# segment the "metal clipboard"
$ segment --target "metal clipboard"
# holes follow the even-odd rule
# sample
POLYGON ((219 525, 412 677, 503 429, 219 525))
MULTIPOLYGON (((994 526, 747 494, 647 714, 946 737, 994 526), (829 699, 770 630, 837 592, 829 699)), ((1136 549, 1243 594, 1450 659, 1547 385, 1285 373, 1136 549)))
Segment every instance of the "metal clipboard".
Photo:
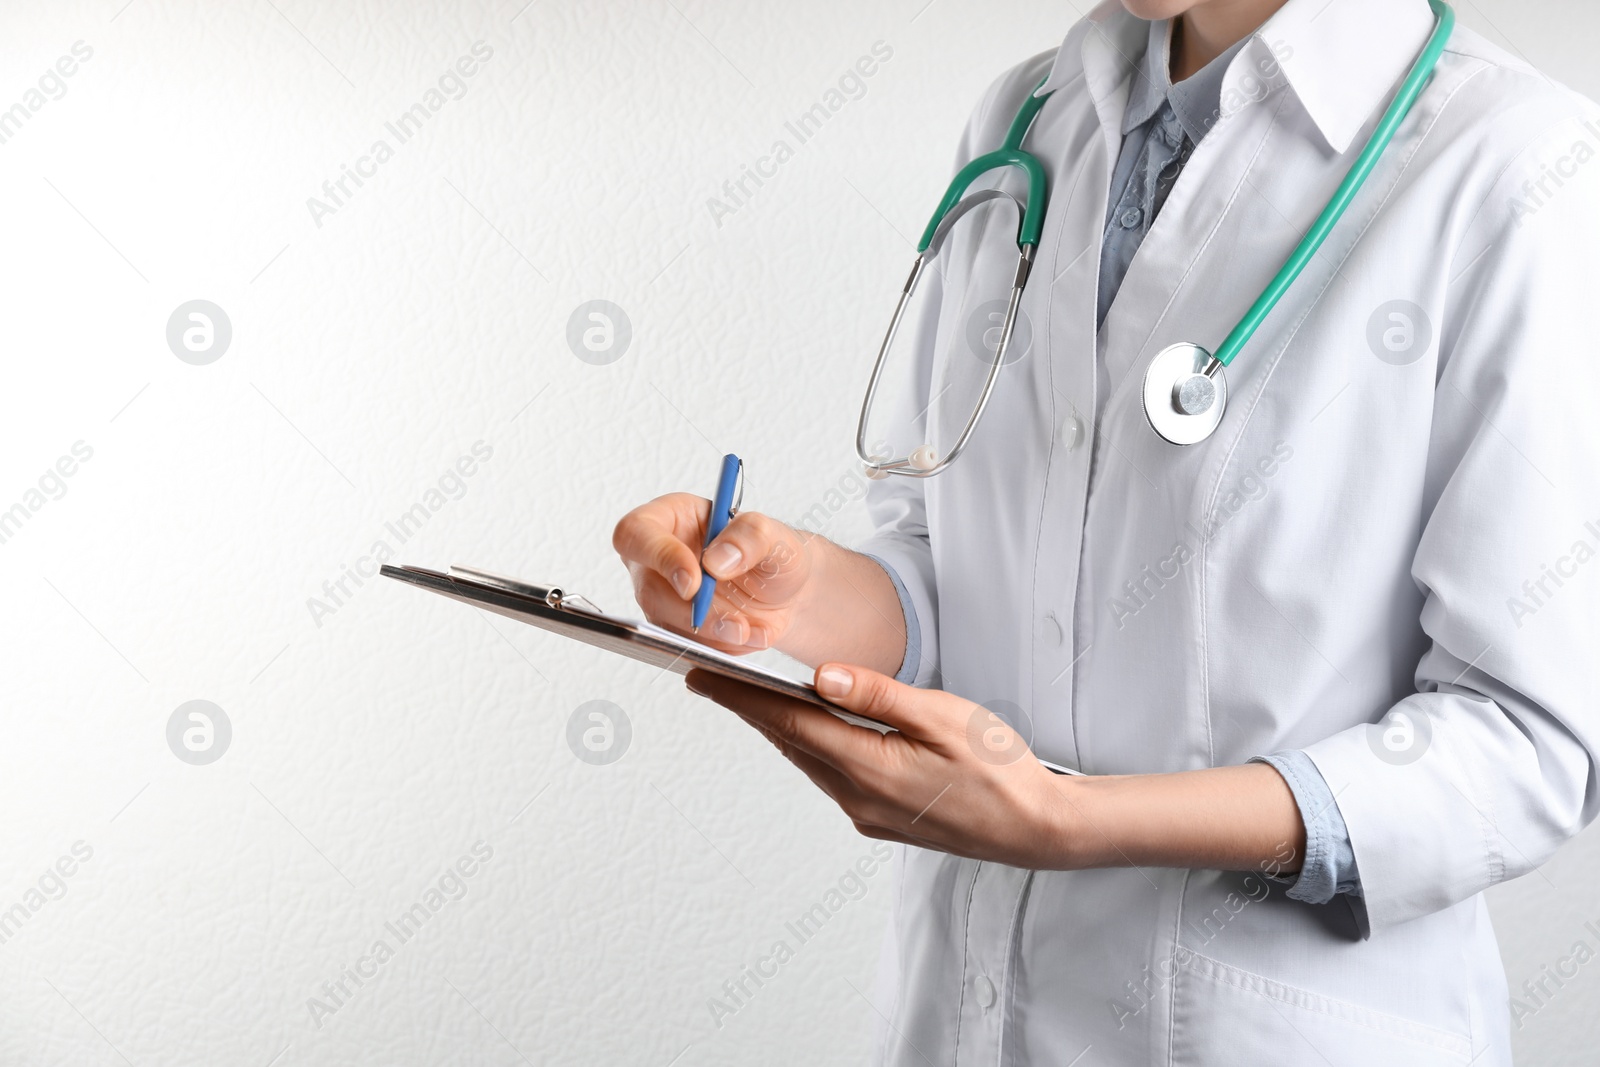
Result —
MULTIPOLYGON (((887 724, 845 710, 823 699, 809 683, 790 678, 709 647, 650 623, 606 614, 586 598, 555 587, 519 581, 472 568, 451 565, 447 573, 420 567, 381 565, 380 574, 501 615, 684 676, 692 669, 701 669, 817 706, 850 724, 885 733, 893 731, 887 724)), ((1038 762, 1055 773, 1074 775, 1082 773, 1042 760, 1038 762)))
POLYGON ((809 683, 790 678, 721 652, 647 622, 609 615, 585 598, 556 587, 528 583, 468 567, 451 566, 447 573, 420 567, 383 565, 380 574, 501 615, 684 676, 692 669, 702 669, 821 707, 850 723, 883 733, 891 729, 886 725, 839 708, 820 697, 809 683))

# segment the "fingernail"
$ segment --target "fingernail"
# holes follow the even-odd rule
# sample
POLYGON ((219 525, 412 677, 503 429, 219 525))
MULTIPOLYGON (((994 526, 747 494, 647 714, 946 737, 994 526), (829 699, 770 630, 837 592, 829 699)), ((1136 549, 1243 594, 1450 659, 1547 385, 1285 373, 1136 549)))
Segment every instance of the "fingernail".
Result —
POLYGON ((740 629, 738 623, 732 620, 724 619, 716 622, 712 628, 712 636, 719 640, 729 644, 740 644, 740 629))
POLYGON ((672 575, 670 580, 675 590, 681 598, 688 599, 693 591, 693 576, 688 569, 679 569, 672 575))
POLYGON ((816 688, 821 695, 832 698, 846 696, 853 687, 853 674, 844 668, 836 667, 829 667, 822 670, 817 677, 816 688))
POLYGON ((707 569, 714 573, 726 573, 736 568, 742 559, 742 553, 735 545, 724 542, 720 542, 711 546, 704 554, 703 561, 707 569))
POLYGON ((745 643, 745 647, 758 650, 764 650, 770 646, 770 637, 764 629, 752 628, 751 632, 745 643))

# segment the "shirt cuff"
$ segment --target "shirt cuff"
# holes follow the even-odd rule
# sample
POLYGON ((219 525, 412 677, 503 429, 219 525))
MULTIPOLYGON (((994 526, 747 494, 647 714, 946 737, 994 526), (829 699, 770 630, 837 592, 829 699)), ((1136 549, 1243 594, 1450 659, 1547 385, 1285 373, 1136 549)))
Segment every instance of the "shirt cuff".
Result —
POLYGON ((902 663, 895 676, 896 681, 913 686, 922 663, 921 648, 921 635, 917 612, 908 589, 894 568, 879 556, 868 553, 863 553, 883 569, 892 582, 900 603, 906 631, 906 648, 902 663))
POLYGON ((1290 788, 1299 809, 1306 832, 1306 850, 1301 870, 1285 894, 1291 899, 1312 904, 1326 904, 1339 894, 1362 896, 1358 870, 1346 825, 1328 785, 1309 756, 1298 750, 1288 750, 1270 755, 1253 757, 1251 761, 1267 763, 1278 771, 1290 788))

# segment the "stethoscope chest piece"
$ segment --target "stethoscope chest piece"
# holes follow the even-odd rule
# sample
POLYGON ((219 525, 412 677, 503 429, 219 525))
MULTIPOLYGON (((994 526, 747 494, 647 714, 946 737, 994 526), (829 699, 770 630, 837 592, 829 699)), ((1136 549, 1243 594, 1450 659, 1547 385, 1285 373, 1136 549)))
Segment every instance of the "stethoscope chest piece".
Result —
POLYGON ((1143 402, 1147 420, 1158 435, 1170 443, 1180 445, 1194 444, 1209 437, 1219 424, 1226 408, 1227 386, 1223 365, 1197 344, 1182 342, 1163 349, 1150 363, 1144 379, 1143 402))

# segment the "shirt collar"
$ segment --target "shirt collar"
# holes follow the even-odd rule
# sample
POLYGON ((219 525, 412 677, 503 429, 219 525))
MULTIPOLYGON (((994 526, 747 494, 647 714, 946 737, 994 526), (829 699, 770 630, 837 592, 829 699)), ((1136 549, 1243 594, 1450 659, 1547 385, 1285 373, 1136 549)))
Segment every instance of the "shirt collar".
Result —
POLYGON ((1220 116, 1220 104, 1224 78, 1235 54, 1247 43, 1243 39, 1216 57, 1201 70, 1175 84, 1170 83, 1171 19, 1149 22, 1148 39, 1143 58, 1133 74, 1129 97, 1123 116, 1121 131, 1125 136, 1151 119, 1164 103, 1169 103, 1190 141, 1197 144, 1220 116))
MULTIPOLYGON (((1221 90, 1225 101, 1237 93, 1245 100, 1262 99, 1264 87, 1288 84, 1321 135, 1335 152, 1343 153, 1389 98, 1425 43, 1434 21, 1426 0, 1290 0, 1243 44, 1224 73, 1221 90)), ((1082 76, 1095 99, 1106 100, 1140 68, 1133 56, 1150 43, 1151 27, 1125 10, 1121 0, 1104 0, 1069 31, 1039 92, 1052 92, 1082 76)), ((1133 77, 1134 91, 1143 79, 1133 77)))

